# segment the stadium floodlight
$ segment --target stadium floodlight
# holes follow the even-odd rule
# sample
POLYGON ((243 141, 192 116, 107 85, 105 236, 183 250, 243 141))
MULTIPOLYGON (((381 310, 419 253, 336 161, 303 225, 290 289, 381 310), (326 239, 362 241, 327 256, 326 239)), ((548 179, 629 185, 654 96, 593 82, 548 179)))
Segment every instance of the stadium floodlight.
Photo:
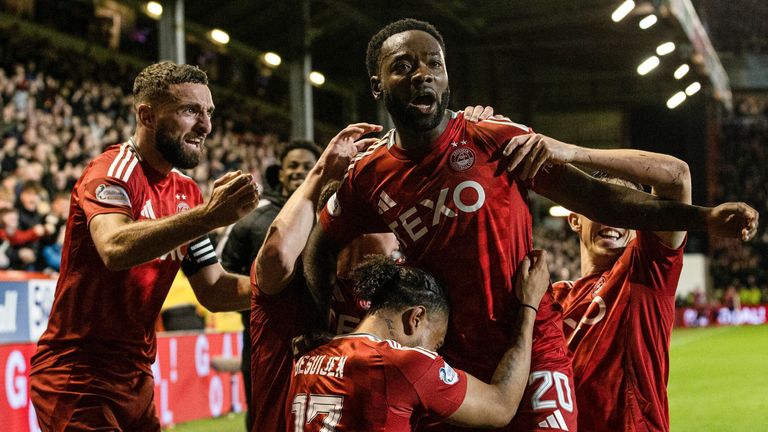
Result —
POLYGON ((230 41, 230 37, 227 33, 222 30, 218 29, 214 29, 209 32, 209 36, 211 40, 222 45, 226 45, 230 41))
POLYGON ((159 19, 163 12, 163 8, 161 4, 155 1, 150 1, 145 4, 145 10, 147 14, 151 17, 155 19, 159 19))
POLYGON ((611 18, 614 22, 619 22, 631 12, 635 7, 635 2, 631 0, 626 0, 612 13, 611 18))
POLYGON ((677 68, 674 73, 674 77, 678 80, 682 78, 689 72, 690 68, 687 64, 683 64, 677 68))
POLYGON ((686 87, 685 92, 688 96, 691 96, 697 93, 701 88, 701 84, 698 82, 693 82, 688 86, 686 87))
POLYGON ((642 19, 639 23, 639 27, 644 30, 649 28, 655 24, 657 23, 658 19, 655 15, 651 14, 642 19))
POLYGON ((324 75, 321 73, 316 71, 312 71, 309 75, 309 79, 312 84, 316 86, 321 86, 325 83, 326 79, 324 75))
POLYGON ((549 215, 553 217, 566 217, 570 214, 569 210, 561 206, 553 206, 549 208, 549 215))
POLYGON ((667 102, 667 106, 669 109, 673 109, 680 105, 681 103, 685 101, 686 97, 686 95, 683 91, 679 91, 669 98, 667 102))
POLYGON ((660 59, 656 56, 651 56, 640 64, 637 68, 637 73, 641 75, 645 75, 654 69, 660 64, 660 59))
POLYGON ((667 42, 660 45, 656 48, 656 53, 661 56, 663 56, 670 53, 674 51, 676 47, 674 43, 675 42, 667 42))
POLYGON ((282 61, 281 57, 277 54, 273 52, 267 52, 262 55, 262 59, 264 63, 271 67, 276 67, 280 65, 282 61))

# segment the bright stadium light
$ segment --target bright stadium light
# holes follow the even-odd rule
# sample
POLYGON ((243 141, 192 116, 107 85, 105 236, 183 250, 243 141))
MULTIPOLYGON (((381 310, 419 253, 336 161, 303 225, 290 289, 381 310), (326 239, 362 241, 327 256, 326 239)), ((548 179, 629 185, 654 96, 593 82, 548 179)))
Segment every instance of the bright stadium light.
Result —
POLYGON ((262 55, 262 60, 268 65, 272 67, 276 67, 280 65, 282 61, 281 57, 277 54, 273 52, 267 52, 262 55))
POLYGON ((214 29, 209 32, 209 36, 211 40, 222 45, 226 45, 230 41, 230 37, 227 33, 222 30, 218 29, 214 29))
POLYGON ((680 92, 675 93, 672 97, 668 99, 667 104, 668 109, 673 109, 680 105, 681 103, 685 101, 686 97, 686 95, 684 92, 680 91, 680 92))
POLYGON ((697 93, 701 88, 701 84, 698 82, 693 82, 693 83, 686 87, 685 92, 688 96, 691 96, 697 93))
POLYGON ((561 206, 553 206, 549 208, 549 215, 553 217, 566 217, 570 214, 569 210, 561 206))
POLYGON ((658 46, 656 49, 657 54, 661 56, 668 54, 674 51, 676 47, 674 43, 672 42, 667 42, 658 46))
POLYGON ((651 56, 640 64, 637 68, 637 73, 641 75, 645 75, 657 67, 660 63, 659 58, 655 56, 651 56))
POLYGON ((321 73, 316 71, 312 71, 309 75, 309 79, 312 84, 316 86, 322 86, 325 82, 326 81, 325 76, 321 73))
POLYGON ((644 30, 649 28, 655 24, 657 23, 658 19, 655 15, 651 14, 642 19, 639 23, 639 27, 644 30))
POLYGON ((690 68, 687 64, 683 64, 677 68, 674 73, 674 77, 678 80, 682 78, 689 72, 690 68))
POLYGON ((631 0, 627 0, 623 3, 612 13, 611 18, 614 22, 619 22, 625 17, 633 10, 635 6, 635 2, 631 0))
POLYGON ((159 3, 154 1, 150 1, 145 4, 145 9, 147 14, 151 17, 155 19, 159 19, 163 12, 163 6, 159 3))

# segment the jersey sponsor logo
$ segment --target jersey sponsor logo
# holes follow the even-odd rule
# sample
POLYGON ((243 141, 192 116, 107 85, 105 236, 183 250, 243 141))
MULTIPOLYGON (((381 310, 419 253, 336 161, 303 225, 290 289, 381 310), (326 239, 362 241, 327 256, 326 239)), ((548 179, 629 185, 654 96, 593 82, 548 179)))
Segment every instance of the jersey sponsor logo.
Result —
POLYGON ((378 210, 379 214, 383 214, 390 209, 396 206, 398 204, 384 191, 382 191, 379 198, 378 205, 378 210))
POLYGON ((447 363, 444 363, 444 366, 439 369, 439 374, 440 380, 449 385, 455 385, 459 380, 459 376, 455 370, 447 363))
POLYGON ((122 187, 115 185, 100 184, 95 191, 95 195, 98 201, 107 204, 127 207, 130 208, 131 204, 128 194, 122 187))
POLYGON ((466 147, 458 147, 451 152, 449 159, 450 163, 450 167, 455 171, 460 172, 465 171, 469 169, 474 165, 475 159, 475 154, 470 148, 466 147))
POLYGON ((454 189, 444 188, 440 190, 435 200, 427 198, 410 208, 399 214, 397 219, 388 224, 390 229, 398 238, 402 242, 407 244, 407 239, 414 243, 428 233, 430 228, 438 225, 445 217, 450 218, 456 217, 461 213, 475 213, 484 206, 486 196, 482 185, 475 181, 468 180, 458 184, 454 189), (448 196, 452 197, 452 202, 455 209, 448 207, 448 196), (431 213, 424 214, 424 208, 431 210, 431 213), (422 216, 427 216, 423 220, 422 216))
POLYGON ((336 194, 334 193, 327 202, 326 207, 328 212, 331 216, 338 217, 341 213, 341 208, 336 194))

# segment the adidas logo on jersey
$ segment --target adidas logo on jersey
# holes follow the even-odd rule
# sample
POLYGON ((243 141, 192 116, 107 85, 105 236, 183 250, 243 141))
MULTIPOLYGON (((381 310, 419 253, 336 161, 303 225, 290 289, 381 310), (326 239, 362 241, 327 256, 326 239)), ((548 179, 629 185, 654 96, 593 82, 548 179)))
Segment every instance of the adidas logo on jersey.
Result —
POLYGON ((539 427, 547 429, 553 429, 567 431, 569 430, 567 424, 560 411, 561 410, 555 410, 553 414, 549 415, 546 420, 544 420, 538 423, 539 427))
POLYGON ((382 191, 378 203, 378 211, 380 215, 384 213, 393 207, 397 205, 397 203, 384 191, 382 191))
POLYGON ((147 200, 143 208, 142 209, 140 215, 148 219, 157 219, 156 217, 150 200, 147 200))

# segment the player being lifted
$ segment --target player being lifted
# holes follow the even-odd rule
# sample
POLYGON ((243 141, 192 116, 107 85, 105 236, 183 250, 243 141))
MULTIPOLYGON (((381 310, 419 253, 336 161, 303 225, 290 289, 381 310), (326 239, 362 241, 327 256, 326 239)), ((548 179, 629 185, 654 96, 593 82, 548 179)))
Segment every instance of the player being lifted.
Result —
MULTIPOLYGON (((594 179, 541 149, 548 138, 534 133, 529 128, 506 120, 487 120, 473 125, 447 109, 450 93, 445 65, 445 47, 439 32, 428 23, 407 19, 389 24, 370 39, 366 60, 373 96, 384 102, 397 127, 353 161, 336 196, 330 200, 308 242, 305 260, 308 283, 317 302, 327 304, 334 277, 335 255, 339 248, 362 233, 393 231, 398 237, 407 262, 434 275, 445 284, 447 296, 454 308, 442 353, 450 363, 488 382, 512 337, 510 329, 518 307, 511 281, 519 262, 532 249, 531 218, 526 195, 530 189, 588 217, 613 225, 655 230, 707 229, 716 234, 736 237, 740 230, 725 222, 731 219, 746 225, 748 217, 737 207, 729 215, 665 200, 635 190, 594 179), (513 172, 503 172, 508 164, 513 172)), ((508 430, 575 429, 577 414, 573 396, 572 369, 563 333, 561 312, 549 293, 542 299, 535 324, 530 376, 526 393, 508 430)))

